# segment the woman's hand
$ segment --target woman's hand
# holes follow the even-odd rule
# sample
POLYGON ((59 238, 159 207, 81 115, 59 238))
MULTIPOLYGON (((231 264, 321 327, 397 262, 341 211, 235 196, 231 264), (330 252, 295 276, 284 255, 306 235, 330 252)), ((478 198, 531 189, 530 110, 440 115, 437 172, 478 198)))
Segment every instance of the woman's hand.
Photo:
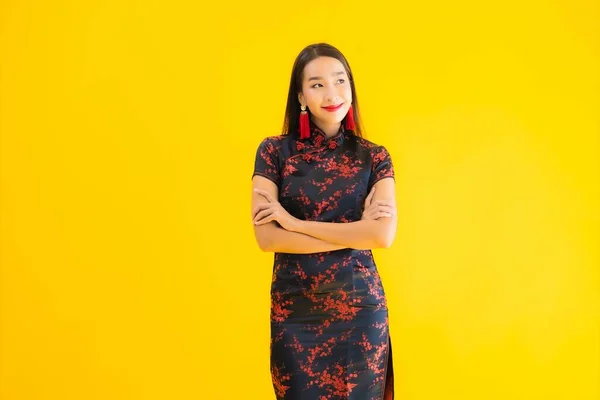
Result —
POLYGON ((396 211, 396 209, 392 202, 383 200, 378 200, 372 203, 372 199, 375 192, 375 188, 374 186, 365 201, 362 215, 361 220, 376 220, 382 217, 391 217, 396 211))
POLYGON ((283 228, 289 231, 295 232, 299 226, 300 220, 292 216, 284 209, 282 205, 271 196, 271 194, 261 189, 255 188, 254 191, 266 198, 268 202, 264 203, 260 203, 254 208, 252 213, 253 219, 253 223, 258 226, 273 221, 277 221, 281 226, 283 228))

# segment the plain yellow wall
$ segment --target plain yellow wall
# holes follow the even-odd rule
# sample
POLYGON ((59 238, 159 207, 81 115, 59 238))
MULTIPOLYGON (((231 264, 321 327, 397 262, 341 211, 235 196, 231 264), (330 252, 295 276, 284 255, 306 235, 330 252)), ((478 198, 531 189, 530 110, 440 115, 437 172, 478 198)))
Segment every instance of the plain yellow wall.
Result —
POLYGON ((269 296, 273 254, 259 252, 253 234, 250 215, 251 176, 256 148, 264 137, 280 133, 291 68, 296 54, 308 43, 326 41, 344 51, 353 69, 368 139, 388 147, 396 168, 399 226, 393 248, 374 251, 390 306, 397 400, 591 400, 600 397, 599 272, 600 211, 599 180, 599 51, 598 1, 510 1, 489 5, 482 1, 414 2, 252 2, 44 1, 5 0, 0 5, 1 257, 0 396, 3 400, 274 399, 269 372, 269 296))

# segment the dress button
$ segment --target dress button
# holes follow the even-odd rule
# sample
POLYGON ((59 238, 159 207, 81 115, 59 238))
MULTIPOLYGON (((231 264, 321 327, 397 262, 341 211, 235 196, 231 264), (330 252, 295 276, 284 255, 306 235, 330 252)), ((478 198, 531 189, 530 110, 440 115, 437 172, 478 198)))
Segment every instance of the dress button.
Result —
POLYGON ((337 146, 338 145, 337 142, 333 141, 330 142, 328 147, 331 149, 335 149, 337 146))

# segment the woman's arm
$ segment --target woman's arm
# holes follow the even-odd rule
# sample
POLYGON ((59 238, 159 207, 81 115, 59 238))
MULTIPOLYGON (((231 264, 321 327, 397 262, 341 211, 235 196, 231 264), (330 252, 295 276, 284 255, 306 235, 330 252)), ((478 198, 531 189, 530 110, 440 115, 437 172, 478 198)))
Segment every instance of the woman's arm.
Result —
MULTIPOLYGON (((272 221, 263 225, 253 225, 256 239, 260 249, 266 252, 274 252, 304 254, 337 250, 347 248, 345 245, 335 244, 301 233, 288 231, 278 226, 276 222, 272 221)), ((278 189, 276 184, 267 178, 259 175, 253 176, 253 188, 261 189, 270 193, 273 198, 278 199, 278 189)), ((253 190, 251 209, 253 209, 259 202, 264 202, 265 198, 253 190)))
MULTIPOLYGON (((302 233, 328 242, 337 244, 356 249, 362 249, 385 248, 390 247, 395 237, 397 221, 397 216, 395 212, 391 217, 386 217, 375 220, 363 220, 347 223, 338 223, 311 221, 299 220, 295 232, 302 233)), ((393 178, 384 178, 375 183, 376 190, 372 201, 383 200, 391 201, 395 208, 395 182, 393 178)))
POLYGON ((304 254, 331 251, 347 248, 348 246, 330 243, 326 241, 298 232, 291 232, 277 226, 275 222, 270 222, 260 226, 256 226, 255 229, 264 229, 266 235, 269 239, 261 250, 271 252, 287 253, 304 254))

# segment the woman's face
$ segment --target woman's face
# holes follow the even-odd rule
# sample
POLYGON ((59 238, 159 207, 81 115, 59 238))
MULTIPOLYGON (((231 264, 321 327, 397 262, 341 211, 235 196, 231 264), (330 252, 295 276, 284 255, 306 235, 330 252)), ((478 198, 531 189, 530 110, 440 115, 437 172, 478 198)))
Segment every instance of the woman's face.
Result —
POLYGON ((311 61, 305 66, 302 87, 302 91, 298 95, 299 103, 307 106, 312 116, 313 121, 319 126, 336 129, 347 113, 352 102, 352 92, 350 82, 342 63, 338 60, 331 57, 321 56, 311 61), (341 106, 338 108, 329 112, 326 108, 323 108, 329 106, 341 106))

